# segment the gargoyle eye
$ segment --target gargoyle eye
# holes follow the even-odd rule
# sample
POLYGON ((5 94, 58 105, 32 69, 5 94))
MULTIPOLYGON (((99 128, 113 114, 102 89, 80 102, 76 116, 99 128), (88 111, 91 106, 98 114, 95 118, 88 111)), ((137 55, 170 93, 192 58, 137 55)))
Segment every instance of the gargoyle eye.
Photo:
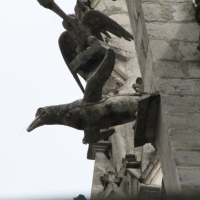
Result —
POLYGON ((44 109, 40 108, 36 111, 38 112, 36 114, 37 116, 43 114, 44 113, 44 109))

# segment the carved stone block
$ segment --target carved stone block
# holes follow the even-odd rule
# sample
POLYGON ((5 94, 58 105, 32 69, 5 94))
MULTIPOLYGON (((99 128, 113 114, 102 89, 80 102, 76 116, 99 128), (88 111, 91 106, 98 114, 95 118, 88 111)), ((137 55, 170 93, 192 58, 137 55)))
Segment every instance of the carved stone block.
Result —
POLYGON ((158 114, 160 96, 159 93, 149 94, 149 98, 146 97, 139 100, 138 111, 136 120, 135 131, 135 137, 134 142, 135 147, 141 146, 145 144, 146 143, 154 143, 155 141, 155 131, 157 119, 157 112, 158 114))
POLYGON ((101 152, 105 154, 108 159, 110 158, 109 155, 109 151, 111 148, 111 143, 108 141, 100 141, 100 142, 92 144, 90 144, 88 150, 87 155, 87 159, 91 160, 95 160, 95 156, 97 152, 101 152))

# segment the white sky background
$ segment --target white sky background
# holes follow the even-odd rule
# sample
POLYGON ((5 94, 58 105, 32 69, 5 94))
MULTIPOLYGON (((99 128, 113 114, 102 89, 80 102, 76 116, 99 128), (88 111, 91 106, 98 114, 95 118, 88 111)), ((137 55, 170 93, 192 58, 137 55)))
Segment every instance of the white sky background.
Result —
MULTIPOLYGON (((62 26, 62 20, 54 13, 40 6, 36 0, 0 0, 0 108, 0 199, 6 199, 49 198, 68 197, 72 198, 82 194, 89 197, 91 188, 94 162, 86 159, 88 146, 82 144, 83 132, 64 126, 44 126, 36 129, 29 133, 25 130, 35 117, 36 110, 40 107, 68 103, 81 98, 83 96, 80 90, 65 64, 60 52, 58 45, 58 40, 59 36, 64 30, 62 26)), ((73 12, 76 0, 56 0, 57 4, 68 14, 73 12)))

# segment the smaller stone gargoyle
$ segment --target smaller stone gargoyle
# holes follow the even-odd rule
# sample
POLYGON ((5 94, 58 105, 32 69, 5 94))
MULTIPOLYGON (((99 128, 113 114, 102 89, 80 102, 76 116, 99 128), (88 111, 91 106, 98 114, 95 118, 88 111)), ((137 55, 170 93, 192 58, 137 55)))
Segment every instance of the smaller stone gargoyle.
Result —
POLYGON ((137 111, 138 105, 138 96, 134 96, 134 94, 124 94, 113 96, 102 96, 102 90, 103 86, 109 77, 114 67, 115 61, 115 54, 112 49, 108 49, 106 54, 102 62, 98 68, 95 74, 89 79, 87 83, 86 88, 83 99, 67 104, 61 105, 51 106, 40 108, 37 110, 35 119, 26 130, 29 132, 36 128, 40 126, 47 125, 52 125, 57 124, 69 126, 80 130, 84 130, 83 144, 91 143, 95 143, 99 141, 109 137, 114 133, 114 129, 109 127, 122 124, 127 123, 136 119, 135 115, 137 111))
POLYGON ((141 77, 139 77, 136 79, 136 83, 132 85, 132 86, 136 93, 140 94, 144 93, 144 88, 143 81, 141 77))
MULTIPOLYGON (((105 54, 99 57, 99 52, 91 56, 94 59, 88 61, 86 69, 84 67, 80 73, 76 70, 70 64, 77 56, 77 55, 81 54, 89 48, 96 42, 103 39, 101 33, 105 34, 108 37, 112 37, 107 33, 109 32, 121 38, 122 37, 129 41, 133 40, 133 36, 121 26, 116 22, 107 16, 100 12, 96 10, 91 9, 88 4, 81 1, 77 0, 77 3, 75 7, 75 14, 69 15, 64 12, 53 0, 37 0, 42 6, 52 11, 58 15, 63 19, 63 25, 66 31, 62 33, 59 39, 59 46, 63 57, 65 62, 73 76, 80 88, 84 94, 84 89, 77 75, 77 72, 85 81, 89 72, 96 66, 101 62, 105 54), (97 60, 100 60, 99 63, 94 58, 95 56, 97 60)), ((87 55, 83 55, 84 59, 88 59, 87 55)), ((83 62, 81 59, 81 64, 83 62)))

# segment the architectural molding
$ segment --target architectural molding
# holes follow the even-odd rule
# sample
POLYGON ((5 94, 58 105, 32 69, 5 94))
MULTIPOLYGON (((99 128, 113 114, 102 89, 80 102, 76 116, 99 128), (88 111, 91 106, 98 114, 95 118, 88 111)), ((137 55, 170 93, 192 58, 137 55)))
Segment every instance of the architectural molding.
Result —
POLYGON ((119 89, 122 87, 127 79, 125 75, 123 73, 116 69, 114 69, 111 75, 105 84, 103 88, 103 93, 105 94, 109 94, 110 92, 114 94, 117 94, 119 89))
POLYGON ((88 150, 87 155, 87 159, 91 160, 95 160, 95 156, 97 152, 101 152, 105 154, 105 155, 108 159, 110 158, 109 153, 109 152, 111 148, 111 143, 108 141, 99 141, 98 143, 90 144, 88 150))

